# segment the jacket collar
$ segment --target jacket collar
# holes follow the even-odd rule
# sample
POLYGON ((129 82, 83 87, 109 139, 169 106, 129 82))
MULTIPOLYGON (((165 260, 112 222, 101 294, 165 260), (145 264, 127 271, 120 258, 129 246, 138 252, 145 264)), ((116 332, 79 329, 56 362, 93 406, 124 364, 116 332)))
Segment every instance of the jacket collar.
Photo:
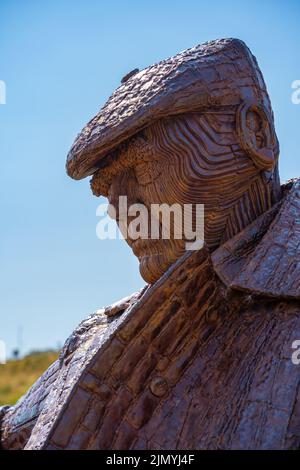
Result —
POLYGON ((217 249, 212 255, 212 259, 215 271, 224 284, 228 287, 253 294, 276 298, 300 299, 300 179, 294 179, 284 187, 289 190, 283 199, 237 235, 217 249))

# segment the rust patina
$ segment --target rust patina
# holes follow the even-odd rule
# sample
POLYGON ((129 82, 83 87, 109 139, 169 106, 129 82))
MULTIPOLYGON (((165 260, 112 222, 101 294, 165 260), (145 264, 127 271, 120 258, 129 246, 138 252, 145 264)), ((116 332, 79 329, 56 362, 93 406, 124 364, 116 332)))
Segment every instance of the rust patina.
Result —
POLYGON ((119 195, 126 195, 132 203, 142 202, 148 208, 152 203, 205 204, 205 244, 201 250, 185 252, 183 240, 149 240, 145 243, 126 240, 139 260, 141 273, 147 284, 144 289, 110 306, 104 307, 82 322, 65 343, 59 358, 15 406, 0 409, 2 446, 11 449, 292 449, 300 447, 300 367, 292 363, 293 342, 300 339, 300 181, 295 179, 281 185, 278 170, 279 149, 270 100, 257 61, 243 42, 235 39, 223 39, 197 46, 141 71, 136 69, 127 75, 102 109, 79 134, 68 156, 67 171, 75 179, 91 176, 92 191, 97 196, 104 195, 116 206, 119 195))

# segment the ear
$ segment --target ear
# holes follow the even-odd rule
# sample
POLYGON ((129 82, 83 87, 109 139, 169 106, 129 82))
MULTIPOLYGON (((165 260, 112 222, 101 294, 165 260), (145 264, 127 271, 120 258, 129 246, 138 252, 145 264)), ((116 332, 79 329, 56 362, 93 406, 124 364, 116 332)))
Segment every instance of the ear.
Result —
POLYGON ((256 167, 260 169, 268 172, 273 170, 278 159, 279 151, 279 146, 274 127, 273 120, 267 111, 262 105, 254 104, 250 102, 244 102, 239 107, 237 111, 236 122, 236 127, 239 143, 246 153, 253 161, 256 167))

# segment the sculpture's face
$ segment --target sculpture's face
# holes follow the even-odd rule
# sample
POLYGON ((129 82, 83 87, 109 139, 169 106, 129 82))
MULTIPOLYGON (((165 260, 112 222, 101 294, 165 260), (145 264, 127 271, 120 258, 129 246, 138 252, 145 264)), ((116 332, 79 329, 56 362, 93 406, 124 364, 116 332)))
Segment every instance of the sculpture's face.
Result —
MULTIPOLYGON (((222 111, 182 115, 175 118, 166 119, 156 122, 130 141, 128 145, 120 150, 116 159, 106 167, 96 173, 92 181, 93 192, 97 195, 105 195, 117 210, 116 217, 120 227, 123 218, 118 210, 119 196, 127 196, 128 207, 133 204, 142 203, 148 210, 148 238, 135 240, 128 236, 127 241, 140 262, 140 271, 144 279, 150 283, 155 281, 185 252, 185 239, 175 239, 172 230, 170 239, 150 239, 151 225, 151 204, 185 204, 204 204, 205 216, 205 242, 210 249, 217 247, 221 242, 229 238, 253 220, 271 205, 270 199, 259 196, 263 190, 261 173, 239 145, 236 133, 236 117, 234 109, 222 111), (244 203, 247 208, 241 213, 240 208, 244 203)), ((133 219, 129 216, 127 220, 128 226, 133 219)))

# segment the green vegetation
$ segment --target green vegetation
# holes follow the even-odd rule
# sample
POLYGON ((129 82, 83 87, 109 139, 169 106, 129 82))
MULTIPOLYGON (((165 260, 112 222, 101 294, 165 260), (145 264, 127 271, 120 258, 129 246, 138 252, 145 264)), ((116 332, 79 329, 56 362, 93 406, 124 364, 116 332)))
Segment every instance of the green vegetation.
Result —
POLYGON ((15 403, 31 386, 41 375, 58 357, 58 352, 54 351, 48 351, 44 352, 34 352, 19 360, 10 360, 4 365, 0 364, 0 405, 10 405, 15 403))

